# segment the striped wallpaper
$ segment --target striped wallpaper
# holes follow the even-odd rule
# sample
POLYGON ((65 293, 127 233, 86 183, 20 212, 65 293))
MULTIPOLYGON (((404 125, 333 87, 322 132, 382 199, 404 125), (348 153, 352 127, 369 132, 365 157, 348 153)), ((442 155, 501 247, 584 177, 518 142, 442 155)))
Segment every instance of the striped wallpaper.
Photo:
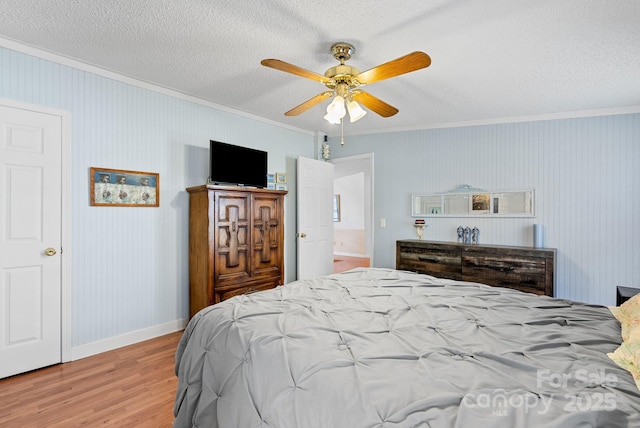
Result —
MULTIPOLYGON (((0 46, 0 97, 71 112, 72 140, 72 346, 78 347, 188 317, 188 208, 185 187, 202 184, 207 176, 209 138, 269 150, 269 171, 288 172, 290 193, 286 200, 286 281, 295 280, 295 161, 299 156, 314 157, 318 144, 313 135, 253 118, 106 72, 93 72, 68 60, 56 61, 0 46), (161 206, 157 209, 89 207, 88 175, 90 166, 160 172, 161 206)), ((395 263, 395 240, 415 237, 410 210, 410 193, 446 191, 461 184, 490 189, 534 188, 536 192, 536 218, 504 219, 428 219, 427 239, 454 240, 457 225, 479 226, 481 243, 531 245, 533 223, 545 225, 547 245, 558 249, 557 296, 601 304, 614 304, 615 285, 640 286, 638 222, 640 203, 640 114, 619 115, 400 132, 346 137, 343 149, 334 138, 330 140, 333 157, 375 152, 375 245, 373 259, 376 266, 393 267, 395 263), (386 218, 387 228, 379 228, 379 218, 386 218)))
POLYGON ((547 247, 558 248, 556 296, 605 305, 615 304, 615 286, 620 285, 640 287, 640 141, 640 114, 629 114, 400 132, 362 136, 345 137, 345 147, 339 147, 337 139, 330 139, 333 155, 348 156, 364 153, 375 153, 375 238, 374 265, 382 267, 395 267, 395 243, 397 239, 417 238, 410 213, 410 194, 415 193, 432 193, 446 191, 463 184, 491 190, 535 188, 535 218, 428 218, 425 239, 455 241, 458 225, 480 228, 480 243, 531 246, 533 242, 533 223, 544 224, 547 247), (386 228, 379 227, 381 217, 386 219, 386 228))
MULTIPOLYGON (((67 59, 58 63, 9 49, 0 47, 0 97, 71 112, 72 242, 72 346, 75 347, 188 318, 188 198, 185 188, 205 183, 208 175, 209 140, 213 139, 269 151, 268 169, 272 172, 287 172, 289 177, 295 177, 295 161, 299 156, 314 157, 314 135, 235 114, 167 91, 125 78, 110 78, 108 73, 95 73, 69 65, 67 59), (90 207, 89 202, 89 169, 93 167, 155 172, 160 173, 160 208, 90 207)), ((295 181, 288 184, 290 193, 285 200, 286 230, 285 234, 286 280, 295 280, 295 181)))

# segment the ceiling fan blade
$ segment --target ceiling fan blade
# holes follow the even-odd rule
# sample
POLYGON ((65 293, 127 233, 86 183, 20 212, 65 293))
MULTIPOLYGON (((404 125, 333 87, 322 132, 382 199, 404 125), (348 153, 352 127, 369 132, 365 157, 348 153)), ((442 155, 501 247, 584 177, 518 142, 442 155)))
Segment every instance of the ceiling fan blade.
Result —
POLYGON ((371 110, 383 117, 389 117, 394 115, 398 113, 398 109, 390 105, 376 97, 372 95, 367 92, 359 90, 355 90, 353 93, 353 98, 358 102, 362 103, 366 107, 371 110))
POLYGON ((287 116, 293 116, 298 115, 318 104, 327 98, 331 97, 333 95, 333 91, 326 91, 321 93, 288 111, 284 114, 287 116))
POLYGON ((332 79, 319 74, 299 67, 285 62, 277 59, 265 59, 260 62, 264 66, 289 73, 306 78, 322 83, 330 82, 332 79))
POLYGON ((363 72, 357 75, 356 78, 361 84, 369 84, 428 67, 431 63, 431 59, 426 53, 422 52, 416 51, 363 72))

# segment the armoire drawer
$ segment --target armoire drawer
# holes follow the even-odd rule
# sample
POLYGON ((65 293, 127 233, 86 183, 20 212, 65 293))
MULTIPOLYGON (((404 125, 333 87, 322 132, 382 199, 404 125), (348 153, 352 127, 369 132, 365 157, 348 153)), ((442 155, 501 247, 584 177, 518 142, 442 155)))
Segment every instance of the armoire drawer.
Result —
POLYGON ((280 281, 278 277, 277 279, 273 279, 267 282, 263 282, 248 284, 243 284, 237 287, 220 287, 216 289, 215 296, 215 304, 225 300, 235 296, 244 294, 248 294, 259 291, 262 291, 274 288, 279 284, 280 281))

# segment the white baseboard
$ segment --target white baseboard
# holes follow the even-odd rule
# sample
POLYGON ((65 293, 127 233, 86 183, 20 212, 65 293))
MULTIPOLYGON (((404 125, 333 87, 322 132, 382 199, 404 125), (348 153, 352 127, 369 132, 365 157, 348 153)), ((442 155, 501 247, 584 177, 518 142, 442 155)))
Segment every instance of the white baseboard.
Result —
POLYGON ((131 332, 125 334, 104 339, 94 342, 78 346, 72 347, 71 352, 71 361, 77 360, 140 342, 184 329, 188 321, 187 319, 180 319, 171 322, 131 332))
POLYGON ((333 254, 339 256, 344 256, 362 258, 367 258, 369 257, 365 254, 359 254, 344 252, 338 252, 334 251, 333 254))

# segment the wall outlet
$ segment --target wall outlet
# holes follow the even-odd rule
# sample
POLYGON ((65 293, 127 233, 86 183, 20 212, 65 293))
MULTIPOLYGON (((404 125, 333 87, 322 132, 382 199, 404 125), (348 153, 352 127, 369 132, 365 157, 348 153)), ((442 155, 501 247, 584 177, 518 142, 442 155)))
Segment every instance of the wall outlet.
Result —
POLYGON ((380 221, 380 227, 382 228, 386 228, 386 220, 385 218, 381 218, 380 221))

